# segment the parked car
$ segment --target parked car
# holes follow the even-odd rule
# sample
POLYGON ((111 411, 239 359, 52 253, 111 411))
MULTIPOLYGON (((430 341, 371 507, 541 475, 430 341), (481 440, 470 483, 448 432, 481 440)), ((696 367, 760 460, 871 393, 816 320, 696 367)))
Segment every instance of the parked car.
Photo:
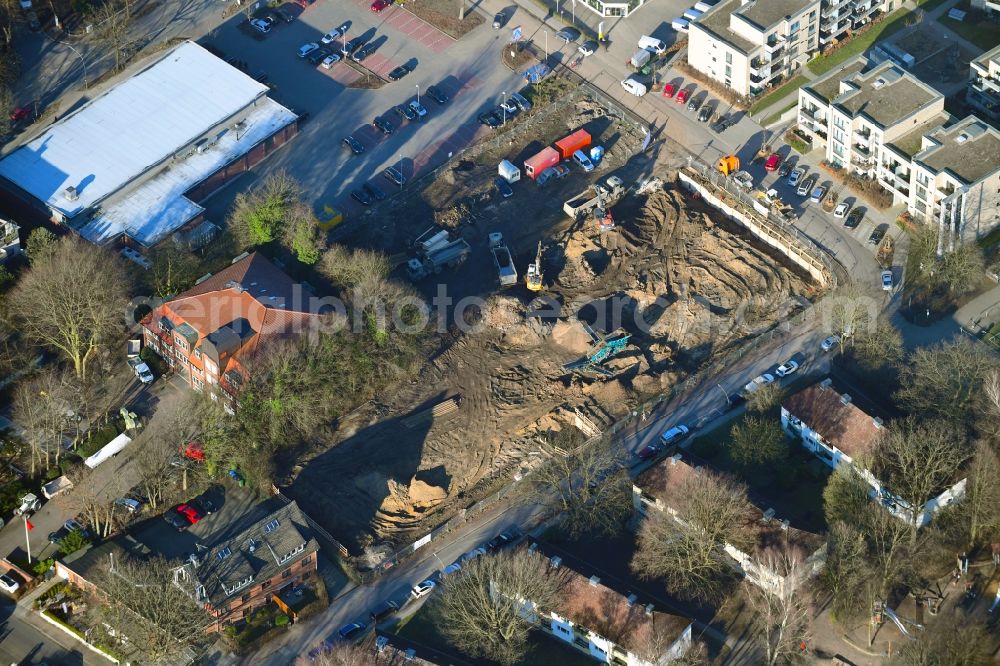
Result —
POLYGON ((506 21, 506 17, 504 12, 498 12, 495 16, 492 25, 493 29, 497 30, 501 29, 506 21))
POLYGON ((686 89, 681 89, 677 94, 675 99, 678 104, 685 104, 690 96, 690 92, 686 89))
POLYGON ((119 498, 115 500, 115 505, 121 507, 132 514, 138 513, 141 508, 141 503, 137 500, 130 498, 119 498))
POLYGON ((754 392, 764 385, 772 383, 775 381, 775 377, 769 373, 763 373, 753 379, 744 386, 744 393, 749 394, 754 392))
POLYGON ((691 97, 687 105, 687 111, 695 111, 700 107, 700 103, 699 99, 695 97, 691 97))
POLYGON ((788 161, 783 162, 778 170, 778 178, 787 178, 792 170, 792 164, 788 161))
POLYGON ((893 287, 893 276, 891 270, 886 270, 881 273, 881 279, 882 289, 886 291, 891 291, 893 287))
POLYGON ((521 531, 517 528, 512 528, 501 533, 492 539, 485 545, 488 552, 492 553, 513 545, 522 536, 521 531))
POLYGON ((567 27, 558 31, 555 35, 556 38, 562 40, 567 44, 572 43, 577 41, 581 35, 580 31, 575 28, 567 27))
POLYGON ((845 223, 845 227, 853 229, 859 226, 864 216, 863 210, 858 208, 853 208, 847 216, 845 223))
POLYGON ((399 118, 405 118, 409 120, 414 121, 418 118, 416 111, 407 105, 402 105, 400 106, 394 107, 394 111, 401 117, 399 118))
POLYGON ((678 425, 661 434, 660 441, 665 447, 676 443, 687 437, 690 431, 686 425, 678 425))
POLYGON ((15 123, 19 122, 29 116, 31 112, 30 107, 24 106, 16 106, 11 112, 9 116, 10 120, 15 123))
POLYGON ((710 122, 713 114, 710 106, 706 105, 700 109, 698 116, 698 120, 701 122, 710 122))
POLYGON ((14 578, 7 574, 0 575, 0 589, 1 589, 10 594, 15 594, 20 587, 20 585, 14 578))
POLYGON ((833 213, 834 217, 838 219, 841 219, 845 217, 850 209, 850 204, 846 202, 840 202, 836 207, 833 213))
POLYGON ((351 191, 351 197, 357 201, 364 206, 369 206, 372 202, 372 198, 364 190, 359 188, 351 191))
POLYGON ((794 360, 790 360, 781 365, 776 369, 775 373, 778 377, 782 378, 794 373, 800 368, 799 363, 794 360))
POLYGON ((593 40, 587 40, 578 48, 578 52, 584 57, 587 57, 594 54, 597 50, 599 45, 597 41, 593 40))
POLYGON ((383 201, 386 197, 386 193, 372 183, 365 183, 362 187, 363 190, 376 201, 383 201))
POLYGON ((193 525, 200 521, 205 516, 202 512, 189 503, 180 504, 176 509, 177 513, 184 517, 186 519, 193 525))
POLYGON ((868 239, 868 244, 879 244, 887 233, 889 226, 886 222, 877 226, 872 232, 868 239))
POLYGON ((519 111, 519 107, 511 100, 504 100, 499 106, 499 108, 506 118, 511 118, 517 115, 519 111))
POLYGON ((676 92, 676 86, 671 83, 665 83, 663 90, 663 96, 668 99, 673 97, 676 92))
POLYGON ((765 171, 772 172, 777 170, 781 162, 781 158, 780 154, 776 153, 772 153, 766 160, 764 166, 765 171))
POLYGON ((388 167, 382 172, 384 177, 400 187, 405 184, 406 180, 401 170, 395 167, 388 167))
POLYGON ((321 63, 321 66, 325 69, 329 69, 335 64, 341 60, 341 56, 338 54, 330 54, 325 57, 321 63))
POLYGON ((321 39, 321 44, 329 44, 333 42, 341 37, 341 33, 339 29, 334 28, 325 34, 321 39))
POLYGON ((399 609, 399 605, 394 601, 388 600, 372 609, 369 614, 373 624, 381 621, 397 612, 399 609))
POLYGON ((393 132, 393 127, 390 121, 384 119, 377 116, 373 121, 373 126, 380 131, 385 135, 391 135, 393 132))
POLYGON ((255 18, 250 20, 250 25, 259 32, 263 34, 267 34, 271 28, 271 23, 264 19, 255 18))
POLYGON ((435 581, 428 579, 419 583, 413 587, 410 593, 410 597, 415 600, 427 595, 433 591, 436 585, 435 581))
POLYGON ((374 0, 370 6, 370 10, 374 13, 379 13, 388 7, 392 4, 392 0, 374 0))
POLYGON ((660 453, 662 449, 658 444, 649 444, 639 451, 638 450, 637 457, 641 460, 650 460, 660 453))
POLYGON ((721 133, 733 125, 737 122, 736 116, 733 114, 727 114, 720 117, 716 124, 712 126, 712 130, 721 133))
POLYGON ((455 562, 442 569, 442 575, 447 576, 456 573, 461 570, 461 566, 459 562, 455 562))
POLYGON ((163 520, 179 531, 185 530, 192 524, 184 517, 177 512, 177 506, 163 513, 163 520))
POLYGON ((791 187, 796 187, 800 180, 804 174, 804 170, 800 168, 795 168, 797 169, 792 170, 787 179, 787 184, 791 187))
POLYGON ((573 153, 572 157, 573 161, 579 165, 585 172, 593 171, 595 167, 593 163, 587 155, 582 150, 578 150, 573 153))
POLYGON ((426 91, 426 95, 433 99, 438 104, 444 105, 449 101, 449 97, 437 87, 431 84, 426 91))
POLYGON ((367 629, 367 625, 364 623, 358 622, 354 622, 343 626, 338 632, 339 637, 343 640, 351 640, 360 636, 367 629))
POLYGON ((510 99, 514 101, 521 110, 525 112, 532 110, 532 103, 522 95, 516 92, 510 94, 510 99))
POLYGON ((212 515, 216 510, 215 503, 205 495, 201 495, 189 501, 188 504, 204 515, 212 515))
POLYGON ((731 409, 743 404, 746 402, 746 397, 742 392, 738 392, 727 395, 727 399, 729 404, 729 408, 731 409))
POLYGON ((492 128, 498 128, 502 123, 502 119, 497 116, 494 110, 490 110, 479 115, 477 120, 482 124, 492 128))
POLYGON ((351 59, 358 63, 362 62, 366 58, 374 52, 376 47, 370 44, 362 47, 358 49, 351 54, 351 59))
POLYGON ((501 176, 497 176, 494 181, 496 187, 501 196, 506 199, 513 196, 514 192, 506 178, 501 176))
POLYGON ((409 102, 409 106, 416 114, 418 119, 423 119, 428 113, 425 107, 416 100, 412 100, 409 102))
POLYGON ((282 9, 277 9, 273 12, 280 20, 287 24, 294 22, 295 18, 292 14, 282 9))
POLYGON ((343 139, 344 144, 354 155, 359 155, 363 153, 365 149, 363 144, 352 136, 348 136, 343 139))
POLYGON ((820 204, 826 196, 827 191, 827 187, 823 186, 819 186, 814 188, 810 197, 810 201, 816 204, 820 204))
POLYGON ((305 44, 301 46, 297 53, 299 58, 306 58, 307 56, 320 48, 318 44, 314 42, 310 42, 305 44))
POLYGON ((810 176, 800 183, 796 191, 796 195, 803 197, 808 196, 812 190, 812 188, 815 183, 817 179, 815 176, 810 176))
POLYGON ((391 81, 395 81, 400 79, 404 77, 411 72, 411 68, 407 65, 404 64, 397 67, 389 72, 388 77, 391 81))
POLYGON ((487 550, 483 547, 478 547, 462 555, 458 562, 462 563, 467 562, 478 558, 487 554, 487 550))
POLYGON ((65 521, 63 527, 67 532, 78 531, 85 537, 89 538, 90 534, 84 525, 75 519, 70 519, 65 521))
POLYGON ((831 350, 837 346, 840 342, 840 337, 832 335, 823 340, 821 344, 821 351, 827 352, 831 350))
POLYGON ((328 48, 319 48, 306 56, 307 61, 314 65, 318 64, 332 53, 328 48))
POLYGON ((349 55, 353 53, 364 45, 366 39, 360 37, 349 40, 343 46, 342 53, 349 55))

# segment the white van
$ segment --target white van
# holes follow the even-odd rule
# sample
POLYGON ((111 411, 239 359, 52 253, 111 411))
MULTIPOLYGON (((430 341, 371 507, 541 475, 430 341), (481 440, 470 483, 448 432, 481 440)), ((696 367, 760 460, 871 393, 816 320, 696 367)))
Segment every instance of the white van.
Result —
POLYGON ((650 36, 643 35, 638 42, 638 47, 642 49, 647 49, 654 52, 658 55, 662 55, 667 49, 666 44, 660 40, 650 36))
POLYGON ((703 13, 711 9, 713 5, 703 1, 699 1, 694 5, 694 9, 703 13))
POLYGON ((573 161, 577 163, 585 172, 593 171, 595 167, 593 163, 582 150, 576 150, 572 156, 573 161))
POLYGON ((678 32, 682 32, 686 33, 689 29, 689 21, 684 18, 676 18, 672 20, 671 26, 674 30, 678 32))
POLYGON ((624 89, 630 94, 641 97, 647 93, 648 89, 646 85, 639 81, 630 78, 622 81, 621 84, 624 89))
POLYGON ((683 17, 691 21, 695 20, 701 16, 703 12, 696 10, 698 9, 690 8, 683 13, 683 17))

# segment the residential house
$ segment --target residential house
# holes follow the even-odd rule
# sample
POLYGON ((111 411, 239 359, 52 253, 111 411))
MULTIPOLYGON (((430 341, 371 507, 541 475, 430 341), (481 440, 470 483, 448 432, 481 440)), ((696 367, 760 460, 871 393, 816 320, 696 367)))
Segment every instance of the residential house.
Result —
MULTIPOLYGON (((856 404, 851 395, 838 393, 830 379, 826 379, 787 398, 781 405, 781 425, 788 434, 801 440, 803 446, 835 470, 842 465, 851 465, 871 487, 871 495, 894 515, 908 522, 914 521, 912 511, 905 501, 895 495, 863 465, 863 458, 873 451, 884 425, 880 418, 872 416, 856 404)), ((923 507, 916 521, 918 526, 926 525, 935 512, 963 496, 966 482, 963 478, 931 500, 923 507)))
MULTIPOLYGON (((756 538, 750 551, 728 543, 720 544, 720 550, 728 556, 728 562, 751 582, 765 590, 781 595, 817 573, 825 563, 826 547, 824 539, 819 535, 791 526, 789 521, 778 518, 773 508, 753 506, 747 516, 747 522, 755 527, 756 538), (783 558, 787 555, 799 562, 794 575, 785 568, 783 558)), ((684 516, 679 510, 684 483, 690 476, 704 473, 705 468, 695 465, 678 453, 659 462, 647 469, 636 478, 633 485, 633 507, 641 515, 649 515, 649 511, 665 511, 679 522, 684 522, 684 516)))
POLYGON ((228 403, 238 392, 246 376, 245 360, 268 341, 300 333, 317 323, 321 310, 319 302, 308 287, 294 282, 264 256, 256 252, 238 258, 228 267, 214 275, 204 278, 183 294, 156 307, 142 322, 145 345, 154 351, 194 389, 201 390, 207 386, 213 398, 220 394, 228 403))
POLYGON ((316 573, 319 546, 305 517, 295 502, 289 502, 232 536, 220 540, 195 561, 189 561, 177 569, 174 579, 215 618, 211 629, 217 630, 244 619, 288 587, 301 584, 316 573))
POLYGON ((628 666, 659 666, 681 658, 691 646, 692 623, 689 618, 658 609, 656 604, 625 589, 622 585, 593 572, 592 567, 553 546, 529 538, 527 551, 547 560, 554 574, 564 576, 560 599, 553 608, 540 608, 530 599, 524 600, 523 613, 549 635, 603 663, 613 663, 628 666))
POLYGON ((852 31, 856 31, 885 13, 892 12, 896 1, 872 0, 824 0, 821 9, 820 34, 819 41, 821 50, 826 48, 850 36, 852 31))
POLYGON ((948 232, 941 235, 951 248, 956 239, 969 240, 986 234, 1000 223, 1000 132, 972 115, 959 121, 944 110, 945 96, 890 61, 875 65, 862 55, 799 88, 798 127, 814 144, 825 148, 827 162, 864 177, 876 179, 879 185, 893 196, 894 205, 905 205, 912 217, 943 226, 948 232))
POLYGON ((995 22, 1000 20, 1000 3, 995 0, 970 0, 970 4, 971 8, 983 11, 987 17, 995 22))
POLYGON ((11 221, 0 218, 0 265, 21 253, 21 246, 19 236, 19 225, 11 221))
POLYGON ((55 562, 54 566, 56 575, 82 590, 97 591, 100 578, 114 567, 115 563, 127 558, 140 561, 148 559, 153 554, 146 545, 127 535, 119 535, 96 545, 91 545, 76 551, 55 562))
MULTIPOLYGON (((1000 127, 1000 43, 995 48, 970 61, 970 79, 966 93, 966 101, 976 115, 991 123, 996 127, 1000 127)), ((994 3, 997 7, 997 11, 1000 12, 1000 3, 994 3)))
POLYGON ((741 95, 756 96, 763 94, 767 88, 785 79, 806 62, 819 48, 821 1, 817 0, 724 0, 690 23, 687 55, 689 65, 741 95))

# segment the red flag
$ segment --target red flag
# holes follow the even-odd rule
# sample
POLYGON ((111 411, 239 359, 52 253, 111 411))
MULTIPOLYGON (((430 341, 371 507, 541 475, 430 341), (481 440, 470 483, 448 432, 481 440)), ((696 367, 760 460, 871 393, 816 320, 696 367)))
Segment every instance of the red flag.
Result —
POLYGON ((31 521, 26 519, 26 526, 29 531, 34 529, 34 525, 30 522, 31 521))

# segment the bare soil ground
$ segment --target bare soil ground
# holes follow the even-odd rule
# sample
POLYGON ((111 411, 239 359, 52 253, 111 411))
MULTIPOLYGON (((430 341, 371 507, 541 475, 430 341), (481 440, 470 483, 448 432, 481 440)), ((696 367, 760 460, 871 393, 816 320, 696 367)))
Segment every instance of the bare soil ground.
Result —
POLYGON ((408 11, 439 29, 446 34, 457 40, 484 22, 484 17, 472 9, 472 2, 467 3, 463 21, 458 20, 458 3, 453 0, 405 0, 398 3, 408 11))
POLYGON ((491 486, 551 454, 546 442, 579 411, 601 428, 626 415, 632 406, 666 388, 711 357, 774 324, 784 302, 793 310, 816 291, 810 281, 730 222, 719 220, 673 185, 674 171, 682 158, 663 146, 657 155, 636 154, 643 136, 584 94, 572 93, 462 157, 399 209, 385 213, 352 241, 379 246, 402 261, 405 245, 435 221, 468 241, 474 250, 464 267, 435 276, 448 284, 417 284, 429 298, 443 286, 456 300, 466 296, 486 298, 484 306, 463 311, 462 319, 477 328, 461 334, 453 324, 416 380, 339 422, 333 445, 298 466, 286 489, 339 539, 358 548, 380 539, 404 545, 479 498, 491 486), (500 200, 492 186, 498 161, 505 157, 516 163, 582 125, 608 153, 594 174, 573 173, 542 188, 530 181, 515 184, 515 197, 500 200), (640 176, 658 175, 667 185, 641 195, 630 193, 612 208, 617 228, 602 233, 591 218, 575 222, 565 215, 561 204, 613 173, 632 186, 640 176), (485 241, 492 230, 504 233, 521 277, 542 240, 545 296, 556 309, 539 317, 537 296, 520 284, 497 295, 497 275, 485 241), (620 328, 632 335, 627 349, 603 364, 611 377, 568 371, 564 367, 595 348, 582 320, 607 334, 620 328), (425 411, 452 396, 460 399, 459 409, 434 419, 425 411))

